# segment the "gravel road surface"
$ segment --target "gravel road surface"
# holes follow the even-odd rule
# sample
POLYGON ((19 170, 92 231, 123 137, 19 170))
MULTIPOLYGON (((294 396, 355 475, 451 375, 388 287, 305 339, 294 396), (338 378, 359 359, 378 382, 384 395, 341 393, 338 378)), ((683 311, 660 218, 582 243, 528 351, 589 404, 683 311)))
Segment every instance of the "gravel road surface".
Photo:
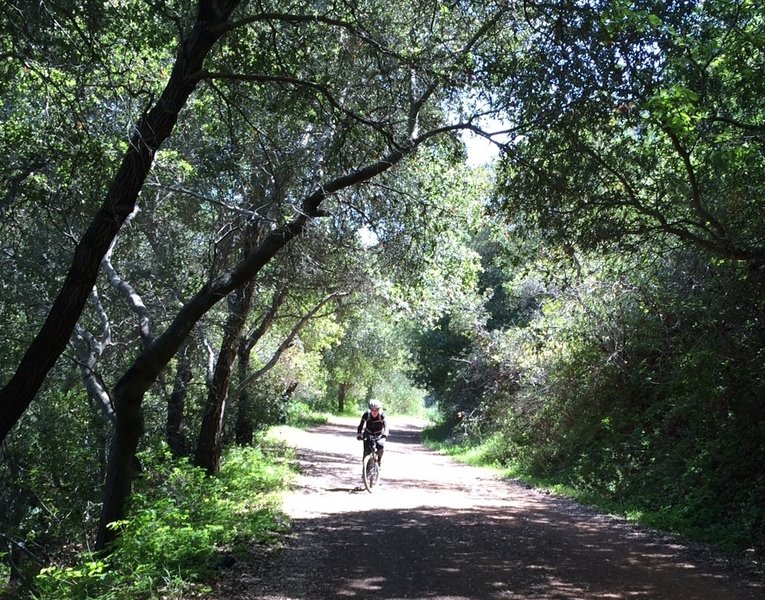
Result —
POLYGON ((702 547, 683 544, 671 536, 633 526, 625 521, 596 513, 573 502, 500 479, 491 471, 463 465, 425 448, 419 441, 420 424, 390 418, 392 431, 383 461, 381 486, 371 495, 364 490, 360 477, 361 442, 355 441, 356 420, 340 419, 308 431, 289 430, 287 442, 298 450, 301 472, 296 489, 286 497, 285 509, 293 520, 291 533, 283 549, 276 551, 254 549, 251 559, 239 562, 223 572, 212 597, 223 600, 281 600, 347 598, 421 599, 438 600, 544 599, 765 600, 765 582, 752 571, 731 564, 702 547))

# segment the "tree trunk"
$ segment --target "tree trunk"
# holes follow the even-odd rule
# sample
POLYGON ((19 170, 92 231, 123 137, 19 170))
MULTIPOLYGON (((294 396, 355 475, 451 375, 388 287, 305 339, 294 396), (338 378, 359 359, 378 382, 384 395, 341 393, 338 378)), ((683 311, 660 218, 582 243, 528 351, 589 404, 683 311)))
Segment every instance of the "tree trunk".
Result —
POLYGON ((168 400, 166 427, 166 440, 171 451, 175 457, 186 456, 188 451, 184 429, 185 402, 188 394, 188 385, 193 377, 188 345, 184 345, 183 349, 178 353, 178 361, 173 390, 168 400))
POLYGON ((248 335, 241 339, 238 350, 238 395, 236 405, 237 410, 236 415, 235 435, 236 443, 241 446, 251 446, 255 428, 252 416, 252 397, 249 391, 250 379, 250 357, 253 348, 268 329, 275 319, 278 309, 286 299, 288 290, 286 286, 275 292, 270 305, 257 327, 248 335))
MULTIPOLYGON (((254 425, 251 408, 252 398, 246 389, 240 391, 237 400, 237 407, 235 433, 235 441, 238 446, 248 446, 252 445, 254 433, 254 425)), ((243 377, 240 371, 239 380, 246 378, 246 370, 243 377)))
POLYGON ((235 443, 240 446, 248 446, 252 444, 255 429, 252 414, 252 396, 249 391, 250 363, 251 351, 254 346, 251 336, 240 341, 237 354, 238 358, 237 367, 238 371, 237 378, 236 422, 235 427, 235 443))
MULTIPOLYGON (((141 398, 151 383, 143 376, 142 392, 125 393, 126 399, 118 402, 117 419, 110 450, 105 487, 105 496, 100 519, 96 545, 96 549, 104 549, 115 539, 117 532, 107 526, 118 521, 124 517, 124 503, 130 494, 134 472, 134 460, 139 440, 143 432, 143 414, 140 403, 134 401, 134 395, 140 393, 141 398)), ((132 387, 136 387, 139 382, 135 381, 132 387)))
POLYGON ((199 15, 193 28, 180 45, 169 81, 157 102, 139 122, 118 170, 102 205, 76 247, 71 265, 61 289, 41 329, 22 358, 13 376, 0 392, 0 441, 1 443, 33 400, 48 373, 64 350, 96 280, 101 262, 124 221, 133 211, 156 152, 173 130, 180 112, 198 83, 198 78, 194 77, 202 68, 205 57, 225 31, 222 25, 240 0, 208 0, 199 2, 199 15))
POLYGON ((195 456, 195 464, 205 469, 209 475, 215 474, 219 471, 222 448, 221 438, 232 368, 247 317, 250 311, 254 285, 251 281, 229 295, 229 316, 226 323, 223 338, 207 400, 195 456))
POLYGON ((338 412, 343 413, 345 409, 345 401, 348 385, 348 384, 343 382, 339 384, 338 389, 338 412))
POLYGON ((193 298, 184 305, 166 331, 143 352, 118 382, 112 395, 117 415, 117 425, 111 449, 106 484, 97 540, 97 549, 104 549, 116 536, 116 532, 107 525, 123 518, 125 502, 130 495, 133 472, 132 463, 140 436, 143 432, 142 403, 145 394, 176 353, 198 320, 231 291, 253 279, 275 254, 303 231, 310 220, 320 216, 319 207, 326 197, 340 190, 369 180, 390 169, 416 149, 416 142, 396 149, 375 163, 321 185, 304 200, 298 216, 280 228, 272 230, 258 246, 231 271, 222 275, 202 288, 193 298))

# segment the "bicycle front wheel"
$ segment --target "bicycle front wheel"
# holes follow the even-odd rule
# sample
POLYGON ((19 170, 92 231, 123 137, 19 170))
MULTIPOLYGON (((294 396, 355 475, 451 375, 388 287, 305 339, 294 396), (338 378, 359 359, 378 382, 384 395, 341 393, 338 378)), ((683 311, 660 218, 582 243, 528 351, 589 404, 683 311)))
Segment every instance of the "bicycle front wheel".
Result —
POLYGON ((374 452, 364 457, 362 465, 362 474, 364 485, 367 491, 371 493, 378 482, 379 474, 379 468, 374 452))

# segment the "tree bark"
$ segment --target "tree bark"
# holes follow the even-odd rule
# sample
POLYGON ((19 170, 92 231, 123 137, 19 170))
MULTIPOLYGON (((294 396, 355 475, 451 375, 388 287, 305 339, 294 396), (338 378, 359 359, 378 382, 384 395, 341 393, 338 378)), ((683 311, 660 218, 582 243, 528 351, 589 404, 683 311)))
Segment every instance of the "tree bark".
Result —
MULTIPOLYGON (((248 446, 252 445, 255 428, 251 414, 252 404, 252 396, 246 388, 239 391, 236 408, 235 441, 236 445, 241 446, 248 446)), ((247 375, 247 366, 239 362, 238 365, 239 373, 238 378, 240 381, 246 379, 247 375)))
POLYGON ((168 405, 166 423, 166 440, 173 455, 177 457, 186 456, 188 450, 183 427, 185 412, 185 403, 188 393, 188 385, 193 378, 193 371, 191 367, 191 362, 188 352, 188 344, 178 354, 175 380, 173 390, 168 400, 168 405))
POLYGON ((101 262, 126 218, 133 212, 156 152, 173 130, 180 112, 198 83, 198 78, 192 76, 201 70, 205 58, 212 47, 225 32, 223 25, 240 0, 208 0, 199 2, 199 13, 195 25, 180 45, 169 81, 157 102, 138 123, 121 164, 107 192, 105 200, 76 247, 71 265, 61 288, 41 329, 22 358, 13 376, 0 392, 0 441, 1 443, 31 403, 52 367, 64 350, 96 280, 101 262))
POLYGON ((205 469, 209 476, 219 471, 222 448, 222 430, 232 370, 246 320, 249 315, 254 288, 254 282, 251 281, 229 294, 229 308, 230 312, 225 325, 223 338, 212 381, 208 391, 208 396, 198 440, 194 464, 205 469))
POLYGON ((345 401, 348 384, 344 382, 341 382, 338 387, 338 412, 343 413, 345 409, 345 401))
POLYGON ((257 327, 248 335, 241 340, 237 351, 238 363, 238 395, 236 403, 236 416, 235 435, 236 443, 242 446, 251 445, 255 429, 251 409, 252 397, 249 391, 250 371, 250 358, 252 350, 258 341, 270 327, 276 317, 278 309, 286 299, 288 290, 286 286, 276 290, 268 309, 261 319, 257 327))

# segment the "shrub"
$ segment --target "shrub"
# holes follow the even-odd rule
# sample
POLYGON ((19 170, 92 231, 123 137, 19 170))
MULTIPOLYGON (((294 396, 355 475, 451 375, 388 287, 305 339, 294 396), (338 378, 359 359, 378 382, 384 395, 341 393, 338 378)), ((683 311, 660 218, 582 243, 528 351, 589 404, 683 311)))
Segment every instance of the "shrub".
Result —
POLYGON ((222 552, 236 552, 239 546, 253 540, 272 542, 284 528, 283 520, 278 510, 278 492, 285 486, 289 475, 285 463, 268 456, 259 448, 237 448, 226 452, 219 476, 207 477, 202 470, 184 461, 173 460, 165 449, 143 452, 144 475, 136 484, 126 520, 112 525, 121 529, 114 552, 106 559, 97 559, 93 554, 83 554, 77 566, 53 566, 43 570, 37 579, 38 598, 62 600, 89 598, 103 600, 153 597, 159 588, 174 588, 178 594, 206 575, 222 552))

